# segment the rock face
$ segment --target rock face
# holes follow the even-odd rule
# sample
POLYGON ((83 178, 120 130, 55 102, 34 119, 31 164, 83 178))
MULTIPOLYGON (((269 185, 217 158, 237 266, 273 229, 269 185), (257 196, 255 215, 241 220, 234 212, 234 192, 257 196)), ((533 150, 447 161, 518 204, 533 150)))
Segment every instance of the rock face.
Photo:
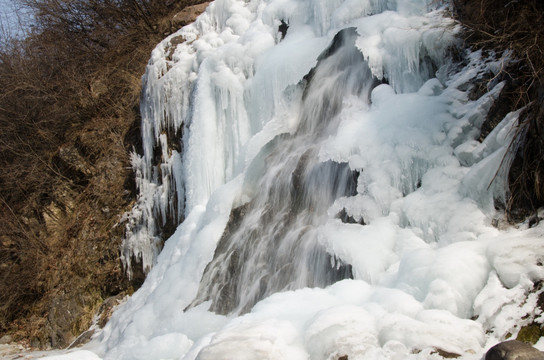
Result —
POLYGON ((494 346, 486 353, 485 360, 544 360, 544 353, 538 350, 532 346, 526 343, 516 340, 510 340, 498 344, 494 346))
POLYGON ((204 12, 209 3, 208 1, 203 3, 186 7, 175 15, 172 19, 172 25, 178 29, 195 21, 198 16, 203 12, 204 12))
POLYGON ((11 343, 13 340, 11 336, 9 335, 5 335, 1 337, 0 338, 0 345, 5 345, 11 343))

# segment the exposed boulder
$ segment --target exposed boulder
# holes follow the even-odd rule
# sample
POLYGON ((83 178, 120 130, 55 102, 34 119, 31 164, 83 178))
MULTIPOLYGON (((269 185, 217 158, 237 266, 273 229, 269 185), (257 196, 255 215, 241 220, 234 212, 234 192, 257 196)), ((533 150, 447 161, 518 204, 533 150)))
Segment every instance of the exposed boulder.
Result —
POLYGON ((209 3, 210 2, 205 2, 200 4, 189 6, 185 8, 176 14, 174 16, 171 21, 173 29, 178 29, 195 21, 198 16, 205 11, 209 3))
POLYGON ((5 335, 1 337, 0 338, 0 345, 5 345, 10 343, 14 340, 13 339, 10 335, 5 335))
POLYGON ((540 351, 532 346, 526 343, 516 340, 510 340, 508 341, 502 342, 494 346, 486 352, 485 360, 544 360, 544 353, 540 351))

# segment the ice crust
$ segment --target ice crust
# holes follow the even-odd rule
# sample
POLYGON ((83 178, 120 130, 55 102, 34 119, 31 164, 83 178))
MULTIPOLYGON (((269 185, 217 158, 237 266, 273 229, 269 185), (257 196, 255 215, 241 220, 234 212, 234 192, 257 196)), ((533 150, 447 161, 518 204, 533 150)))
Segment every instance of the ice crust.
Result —
POLYGON ((153 52, 145 77, 142 104, 143 155, 134 155, 140 198, 129 220, 133 226, 124 248, 126 256, 139 256, 148 267, 155 263, 142 287, 116 311, 108 324, 87 348, 103 359, 335 359, 347 354, 350 359, 441 359, 438 350, 459 354, 461 359, 480 359, 485 350, 531 320, 543 321, 535 306, 539 292, 532 285, 544 277, 543 226, 528 228, 527 223, 501 230, 493 225, 502 220, 493 203, 504 201, 511 150, 521 134, 516 129, 520 111, 509 114, 481 144, 477 140, 484 118, 503 86, 498 83, 478 100, 469 100, 470 82, 497 67, 478 53, 467 54, 464 65, 450 63, 446 49, 456 45, 457 26, 440 11, 433 10, 425 1, 394 0, 215 0, 195 22, 164 40, 153 52), (327 219, 316 227, 319 243, 336 258, 353 266, 354 279, 341 281, 325 288, 304 288, 276 293, 259 302, 246 315, 221 316, 208 311, 209 302, 187 309, 197 293, 200 279, 226 226, 232 208, 251 201, 256 189, 244 188, 258 171, 250 165, 266 144, 281 134, 293 134, 299 125, 304 79, 341 29, 354 28, 358 35, 356 43, 376 78, 385 82, 372 90, 370 100, 348 95, 335 118, 339 127, 319 144, 319 160, 349 163, 350 168, 359 172, 356 196, 338 198, 328 210, 327 219), (171 211, 183 222, 157 256, 155 221, 171 211), (183 153, 166 149, 165 145, 168 128, 183 129, 183 153), (342 210, 365 225, 344 223, 335 217, 342 210), (277 30, 282 20, 290 25, 283 41, 277 30), (157 147, 163 152, 160 166, 154 166, 152 160, 157 147), (182 36, 187 41, 173 47, 174 38, 182 36))

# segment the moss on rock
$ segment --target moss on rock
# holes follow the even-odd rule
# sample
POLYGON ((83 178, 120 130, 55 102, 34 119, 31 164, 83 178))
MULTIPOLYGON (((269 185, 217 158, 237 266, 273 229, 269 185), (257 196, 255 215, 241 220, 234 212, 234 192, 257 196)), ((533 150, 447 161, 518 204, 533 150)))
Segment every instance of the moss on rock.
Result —
POLYGON ((534 323, 528 325, 521 328, 518 334, 516 339, 527 343, 536 344, 542 335, 542 332, 541 328, 539 324, 534 323))

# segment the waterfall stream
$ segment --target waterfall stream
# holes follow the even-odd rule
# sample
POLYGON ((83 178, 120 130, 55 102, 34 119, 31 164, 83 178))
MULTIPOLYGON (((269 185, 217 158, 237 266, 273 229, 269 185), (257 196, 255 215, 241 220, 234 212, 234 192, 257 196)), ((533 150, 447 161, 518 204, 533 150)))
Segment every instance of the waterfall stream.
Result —
POLYGON ((352 276, 350 267, 334 259, 334 255, 328 254, 317 239, 316 227, 326 221, 328 209, 338 197, 356 195, 358 172, 350 169, 347 163, 339 163, 329 160, 323 163, 318 157, 320 144, 329 136, 334 135, 338 127, 338 115, 344 98, 355 96, 368 103, 370 92, 376 81, 361 53, 355 46, 356 33, 354 29, 347 29, 337 35, 316 66, 306 78, 299 125, 294 134, 277 136, 257 156, 250 167, 243 188, 254 189, 252 200, 236 209, 231 214, 227 229, 219 243, 213 261, 206 267, 195 304, 208 300, 213 300, 211 310, 224 314, 231 312, 247 312, 258 301, 275 292, 306 287, 322 287, 352 276))

